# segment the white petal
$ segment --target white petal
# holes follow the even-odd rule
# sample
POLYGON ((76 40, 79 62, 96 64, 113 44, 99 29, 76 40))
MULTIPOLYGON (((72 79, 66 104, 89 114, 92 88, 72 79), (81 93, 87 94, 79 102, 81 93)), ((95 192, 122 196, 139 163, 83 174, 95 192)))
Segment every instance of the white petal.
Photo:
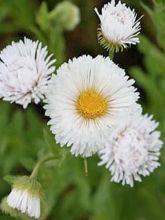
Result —
POLYGON ((13 188, 11 192, 7 198, 7 202, 10 207, 15 208, 22 212, 22 213, 26 214, 31 217, 33 217, 37 219, 39 219, 40 215, 40 199, 37 197, 35 197, 29 193, 30 192, 20 190, 13 188))

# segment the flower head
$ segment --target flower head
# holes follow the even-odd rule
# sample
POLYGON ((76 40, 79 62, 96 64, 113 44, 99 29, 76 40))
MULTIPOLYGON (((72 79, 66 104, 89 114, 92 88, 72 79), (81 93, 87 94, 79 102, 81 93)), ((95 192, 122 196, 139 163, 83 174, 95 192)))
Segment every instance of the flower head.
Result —
POLYGON ((12 208, 20 211, 20 212, 25 214, 31 217, 38 219, 40 218, 41 210, 40 211, 41 193, 41 187, 40 183, 33 179, 28 178, 30 177, 22 176, 24 177, 19 177, 14 181, 13 188, 11 192, 8 196, 7 198, 7 202, 8 206, 12 208))
POLYGON ((48 81, 55 68, 54 69, 53 63, 54 65, 55 60, 51 60, 52 55, 48 56, 47 47, 42 48, 42 44, 37 41, 37 43, 24 37, 24 41, 20 40, 20 41, 16 43, 14 42, 1 51, 0 54, 0 97, 7 101, 14 102, 23 106, 25 109, 31 101, 34 101, 36 104, 40 102, 41 99, 43 99, 45 91, 47 87, 48 81))
POLYGON ((109 137, 109 141, 105 143, 105 148, 100 151, 101 163, 100 161, 99 165, 104 165, 105 163, 107 170, 108 168, 112 175, 112 181, 117 182, 122 182, 123 186, 125 183, 133 187, 134 181, 141 181, 141 176, 147 176, 156 168, 160 165, 158 161, 159 160, 160 150, 162 146, 162 141, 158 138, 160 138, 160 132, 155 130, 159 124, 153 121, 151 115, 149 118, 147 115, 141 116, 143 115, 133 115, 128 121, 125 126, 122 126, 111 134, 109 137))
POLYGON ((88 157, 97 152, 102 146, 102 141, 105 137, 108 129, 118 124, 129 115, 132 110, 136 106, 136 102, 138 98, 138 93, 135 92, 136 89, 132 86, 134 80, 128 78, 125 74, 124 70, 121 69, 110 60, 101 56, 94 58, 84 55, 84 56, 71 60, 67 63, 63 64, 57 71, 57 75, 54 75, 51 79, 46 96, 46 115, 50 117, 49 125, 51 125, 51 129, 55 136, 57 142, 64 146, 64 145, 71 146, 71 151, 75 156, 80 155, 84 157, 88 157))
POLYGON ((120 50, 123 50, 123 48, 127 48, 127 46, 132 44, 136 44, 139 42, 139 38, 136 36, 139 34, 140 30, 140 23, 134 10, 132 10, 124 4, 123 5, 120 1, 116 4, 115 5, 115 0, 110 0, 112 1, 107 4, 106 3, 102 9, 102 14, 99 14, 98 10, 96 8, 95 10, 101 22, 100 27, 98 30, 98 38, 101 45, 105 48, 116 52, 120 50))

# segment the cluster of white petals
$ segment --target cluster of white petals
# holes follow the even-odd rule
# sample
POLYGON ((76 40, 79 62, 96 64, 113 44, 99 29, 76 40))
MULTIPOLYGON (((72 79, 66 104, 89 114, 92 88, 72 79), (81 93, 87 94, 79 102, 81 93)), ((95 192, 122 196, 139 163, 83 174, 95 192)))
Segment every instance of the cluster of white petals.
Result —
POLYGON ((99 42, 107 49, 111 49, 112 50, 117 51, 120 49, 126 48, 129 45, 133 44, 137 44, 139 41, 138 35, 140 31, 140 23, 134 10, 132 10, 124 4, 123 4, 119 1, 116 5, 115 0, 112 0, 112 1, 104 5, 104 6, 100 15, 97 9, 95 9, 95 10, 99 18, 101 23, 100 26, 98 33, 99 42))
POLYGON ((22 213, 26 214, 31 217, 33 217, 37 219, 39 219, 40 215, 40 198, 36 196, 35 196, 29 192, 25 190, 24 191, 19 189, 13 188, 10 194, 9 194, 7 198, 7 202, 10 207, 18 210, 22 213))
MULTIPOLYGON (((70 147, 72 154, 76 156, 89 157, 97 153, 100 157, 99 165, 104 165, 110 172, 112 176, 112 181, 133 186, 135 181, 141 181, 142 176, 147 176, 152 172, 160 165, 159 161, 160 151, 163 143, 160 139, 160 132, 156 130, 159 125, 149 115, 142 115, 142 108, 137 102, 139 94, 134 86, 134 80, 129 78, 123 69, 122 69, 107 57, 106 58, 100 55, 94 58, 86 55, 70 60, 62 65, 57 71, 57 74, 52 74, 55 69, 54 65, 55 61, 52 57, 52 55, 48 55, 47 47, 42 47, 41 43, 25 38, 18 42, 14 42, 0 52, 0 98, 6 101, 19 104, 26 108, 31 102, 38 103, 43 99, 45 102, 45 113, 49 118, 48 124, 55 137, 56 142, 63 146, 70 147)), ((116 52, 131 45, 139 42, 140 23, 134 10, 132 10, 120 1, 116 4, 114 0, 103 6, 101 14, 95 9, 101 23, 98 33, 99 43, 112 52, 116 52)), ((22 213, 34 218, 39 219, 41 214, 40 203, 41 195, 39 189, 40 184, 31 182, 30 178, 24 177, 18 180, 18 185, 26 188, 17 188, 15 184, 7 199, 8 206, 18 210, 22 213)), ((67 3, 63 5, 60 3, 53 15, 58 16, 64 8, 68 11, 68 6, 72 7, 72 12, 61 18, 66 29, 71 29, 75 27, 79 21, 79 9, 67 3)))
POLYGON ((138 94, 133 86, 134 80, 125 75, 125 71, 112 62, 109 58, 105 58, 101 56, 94 58, 85 55, 78 58, 75 58, 64 64, 57 70, 57 75, 53 75, 50 81, 46 96, 46 115, 50 117, 49 124, 57 142, 64 146, 64 145, 71 146, 71 151, 75 156, 80 155, 84 157, 89 157, 98 151, 102 146, 102 142, 107 134, 108 130, 122 122, 124 117, 126 119, 134 108, 134 112, 138 108, 136 102, 138 98, 138 94), (79 104, 79 98, 81 95, 81 101, 79 104), (78 108, 78 103, 80 106, 80 111, 78 108), (100 100, 102 96, 104 100, 100 100))
POLYGON ((20 40, 19 42, 14 42, 10 45, 9 45, 4 49, 0 52, 0 97, 7 101, 14 102, 21 105, 25 108, 33 101, 37 104, 43 99, 50 75, 54 72, 55 68, 53 65, 55 60, 51 59, 52 55, 48 56, 47 47, 42 47, 42 44, 37 41, 35 42, 29 39, 25 38, 24 37, 24 41, 20 40))
POLYGON ((112 176, 112 181, 117 182, 122 182, 123 186, 125 183, 133 187, 134 181, 141 181, 141 176, 148 176, 156 168, 160 165, 159 162, 160 149, 161 149, 163 143, 160 139, 160 132, 155 130, 159 124, 152 120, 152 116, 142 115, 135 115, 130 117, 125 126, 121 126, 117 129, 111 134, 109 135, 108 142, 105 143, 105 147, 100 152, 101 161, 98 165, 106 165, 106 168, 111 172, 112 176))

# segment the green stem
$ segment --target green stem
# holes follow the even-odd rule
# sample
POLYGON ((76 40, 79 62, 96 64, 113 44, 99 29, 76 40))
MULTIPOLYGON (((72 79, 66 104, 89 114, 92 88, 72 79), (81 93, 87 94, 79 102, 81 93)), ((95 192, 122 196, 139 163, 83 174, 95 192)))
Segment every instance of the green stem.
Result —
POLYGON ((37 162, 37 163, 34 168, 30 176, 30 178, 36 178, 39 170, 41 166, 42 165, 48 161, 53 160, 58 158, 54 156, 48 156, 50 157, 46 157, 37 162))
POLYGON ((114 58, 115 52, 111 50, 109 50, 109 57, 112 61, 114 58))
POLYGON ((88 163, 86 158, 84 158, 84 164, 85 176, 88 176, 88 163))

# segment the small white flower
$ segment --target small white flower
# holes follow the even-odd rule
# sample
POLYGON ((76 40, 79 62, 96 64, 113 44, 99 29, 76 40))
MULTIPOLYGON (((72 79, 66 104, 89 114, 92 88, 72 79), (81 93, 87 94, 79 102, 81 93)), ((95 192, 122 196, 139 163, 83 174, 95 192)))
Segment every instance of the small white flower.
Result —
POLYGON ((40 102, 41 99, 43 99, 45 91, 47 87, 48 81, 55 68, 53 65, 56 60, 51 60, 52 55, 48 56, 47 47, 42 48, 42 44, 37 41, 37 43, 24 37, 24 41, 20 40, 20 41, 16 43, 14 42, 8 46, 0 52, 0 97, 7 101, 14 102, 23 106, 25 109, 31 101, 34 101, 36 104, 40 102))
POLYGON ((134 44, 134 45, 138 43, 140 39, 136 36, 139 34, 140 30, 140 23, 134 10, 132 10, 124 4, 123 4, 119 1, 115 6, 115 0, 113 0, 107 4, 106 3, 102 9, 102 14, 99 14, 97 9, 95 9, 96 12, 101 22, 100 27, 98 30, 98 38, 101 45, 105 48, 116 52, 120 50, 120 49, 123 50, 123 48, 127 48, 128 45, 134 44))
POLYGON ((152 120, 152 116, 148 117, 147 115, 141 116, 143 115, 136 115, 131 117, 125 126, 122 126, 111 134, 110 133, 109 140, 105 144, 105 148, 100 151, 101 163, 100 161, 99 165, 106 165, 106 168, 111 172, 112 176, 112 181, 117 182, 122 182, 123 185, 128 184, 133 187, 134 181, 141 181, 141 176, 147 176, 156 168, 160 165, 158 159, 159 161, 160 150, 162 146, 163 142, 159 139, 160 137, 160 132, 155 130, 159 124, 152 120))
POLYGON ((102 146, 102 142, 109 128, 117 125, 123 121, 129 115, 133 108, 135 112, 137 107, 136 102, 138 98, 138 93, 135 92, 136 89, 131 85, 135 82, 132 79, 128 80, 129 77, 125 75, 125 72, 112 62, 109 58, 105 58, 101 56, 94 58, 84 55, 84 56, 71 60, 67 63, 63 64, 57 71, 57 75, 53 76, 50 82, 46 96, 46 115, 50 117, 49 125, 51 125, 51 129, 55 137, 57 142, 64 146, 64 145, 71 146, 71 151, 75 156, 80 155, 84 157, 88 157, 97 152, 102 146))
POLYGON ((37 219, 40 217, 40 199, 32 195, 28 192, 20 190, 14 189, 13 188, 7 199, 7 202, 9 206, 22 212, 22 213, 26 213, 28 216, 33 217, 37 219))
POLYGON ((18 178, 17 182, 15 183, 11 192, 8 196, 7 199, 7 203, 9 206, 10 207, 18 210, 22 213, 34 218, 39 219, 41 214, 40 205, 40 197, 41 197, 40 193, 41 187, 39 183, 34 180, 30 180, 29 178, 25 177, 20 177, 22 178, 18 178))

